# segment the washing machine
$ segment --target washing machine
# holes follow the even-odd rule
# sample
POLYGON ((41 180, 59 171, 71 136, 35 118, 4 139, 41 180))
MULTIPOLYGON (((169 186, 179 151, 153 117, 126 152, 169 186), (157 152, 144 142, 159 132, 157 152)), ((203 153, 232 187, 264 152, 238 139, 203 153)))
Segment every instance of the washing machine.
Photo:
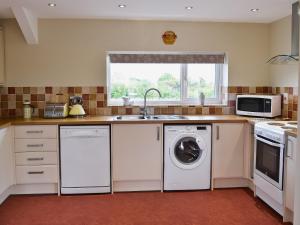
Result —
POLYGON ((211 185, 211 125, 169 125, 164 127, 164 191, 181 190, 195 190, 210 189, 211 185))

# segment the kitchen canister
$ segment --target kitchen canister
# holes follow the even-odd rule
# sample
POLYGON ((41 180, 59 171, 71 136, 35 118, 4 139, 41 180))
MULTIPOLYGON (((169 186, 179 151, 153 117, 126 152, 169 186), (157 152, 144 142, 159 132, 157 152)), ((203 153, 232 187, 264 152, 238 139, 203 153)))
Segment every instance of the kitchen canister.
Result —
POLYGON ((34 111, 34 107, 32 106, 30 101, 29 100, 25 100, 23 103, 23 113, 24 119, 29 119, 31 118, 34 111))

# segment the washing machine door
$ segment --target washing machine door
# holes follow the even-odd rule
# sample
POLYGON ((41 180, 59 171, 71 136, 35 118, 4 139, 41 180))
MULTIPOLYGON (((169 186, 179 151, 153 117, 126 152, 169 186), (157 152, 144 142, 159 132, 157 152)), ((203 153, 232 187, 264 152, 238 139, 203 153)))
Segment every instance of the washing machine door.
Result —
POLYGON ((194 135, 182 135, 178 137, 177 137, 173 145, 170 149, 170 157, 173 163, 178 167, 184 169, 192 169, 197 167, 201 165, 207 154, 206 150, 206 146, 202 138, 201 137, 197 137, 194 135))

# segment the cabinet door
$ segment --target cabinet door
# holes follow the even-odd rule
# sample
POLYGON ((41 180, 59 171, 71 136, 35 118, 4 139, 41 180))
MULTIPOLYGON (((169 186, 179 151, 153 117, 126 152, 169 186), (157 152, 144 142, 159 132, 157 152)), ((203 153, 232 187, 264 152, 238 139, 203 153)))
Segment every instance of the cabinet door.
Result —
POLYGON ((118 125, 113 125, 112 141, 113 163, 113 181, 134 181, 161 180, 162 168, 162 152, 161 129, 161 124, 120 124, 118 125))
POLYGON ((214 178, 240 178, 244 177, 244 124, 238 123, 225 123, 223 124, 214 124, 213 127, 213 174, 214 178))
POLYGON ((0 85, 3 85, 5 80, 5 70, 4 66, 5 68, 4 52, 4 34, 2 29, 0 26, 0 85))
POLYGON ((9 187, 13 184, 14 180, 13 158, 12 145, 12 135, 11 128, 2 128, 4 129, 0 129, 0 194, 2 193, 9 187))
POLYGON ((285 190, 285 200, 286 208, 290 209, 292 212, 294 208, 294 196, 295 180, 294 182, 295 176, 295 170, 296 152, 297 148, 296 146, 296 142, 297 142, 296 138, 288 136, 288 140, 286 158, 286 180, 285 185, 286 183, 285 190))

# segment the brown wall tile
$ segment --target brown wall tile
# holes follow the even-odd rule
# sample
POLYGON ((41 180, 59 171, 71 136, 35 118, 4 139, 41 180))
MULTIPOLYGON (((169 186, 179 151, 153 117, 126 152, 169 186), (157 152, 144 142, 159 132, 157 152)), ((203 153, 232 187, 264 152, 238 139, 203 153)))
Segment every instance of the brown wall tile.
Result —
MULTIPOLYGON (((2 117, 9 116, 22 116, 23 112, 23 100, 31 100, 36 109, 35 116, 41 116, 44 108, 45 102, 57 100, 55 93, 62 93, 66 95, 65 98, 67 99, 69 95, 78 95, 83 97, 84 102, 83 106, 87 113, 91 115, 106 115, 129 114, 140 114, 140 108, 136 106, 130 107, 107 107, 107 99, 106 88, 101 86, 83 87, 54 87, 48 86, 46 87, 8 87, 0 88, 1 101, 0 108, 0 114, 2 117)), ((298 107, 298 96, 296 95, 298 88, 284 87, 258 87, 236 86, 232 86, 227 88, 223 86, 222 90, 223 102, 228 102, 228 106, 212 106, 208 107, 194 106, 166 106, 162 107, 160 106, 151 108, 152 113, 159 114, 169 114, 204 115, 215 114, 219 115, 226 114, 235 114, 236 94, 244 94, 253 93, 255 94, 288 93, 288 104, 282 106, 283 115, 286 117, 296 118, 298 107), (228 89, 228 93, 224 91, 228 89)))
POLYGON ((23 101, 23 95, 17 94, 16 97, 16 101, 23 101))
POLYGON ((256 87, 256 93, 263 93, 263 87, 256 87))
POLYGON ((52 87, 45 87, 45 93, 48 94, 52 94, 52 87))
POLYGON ((75 90, 75 94, 81 94, 82 92, 82 87, 75 87, 74 92, 75 90))
POLYGON ((36 94, 31 94, 31 101, 37 101, 38 97, 38 95, 36 94))
POLYGON ((6 94, 2 94, 1 97, 1 101, 8 101, 8 95, 6 94))
POLYGON ((89 94, 89 100, 96 100, 96 94, 89 94))
POLYGON ((43 94, 38 94, 37 97, 37 101, 45 101, 45 95, 43 94))
POLYGON ((228 92, 231 93, 237 93, 237 87, 230 86, 229 88, 228 86, 228 92))
POLYGON ((70 94, 74 94, 75 92, 75 88, 73 87, 68 87, 68 93, 70 94))
POLYGON ((97 87, 97 93, 104 93, 104 87, 97 87))
POLYGON ((8 87, 8 94, 15 94, 15 87, 8 87))
POLYGON ((126 114, 131 115, 133 111, 132 108, 126 108, 126 114))
POLYGON ((82 94, 82 99, 86 101, 89 100, 89 94, 82 94))
POLYGON ((242 87, 242 93, 244 94, 248 94, 249 92, 249 87, 242 87))

